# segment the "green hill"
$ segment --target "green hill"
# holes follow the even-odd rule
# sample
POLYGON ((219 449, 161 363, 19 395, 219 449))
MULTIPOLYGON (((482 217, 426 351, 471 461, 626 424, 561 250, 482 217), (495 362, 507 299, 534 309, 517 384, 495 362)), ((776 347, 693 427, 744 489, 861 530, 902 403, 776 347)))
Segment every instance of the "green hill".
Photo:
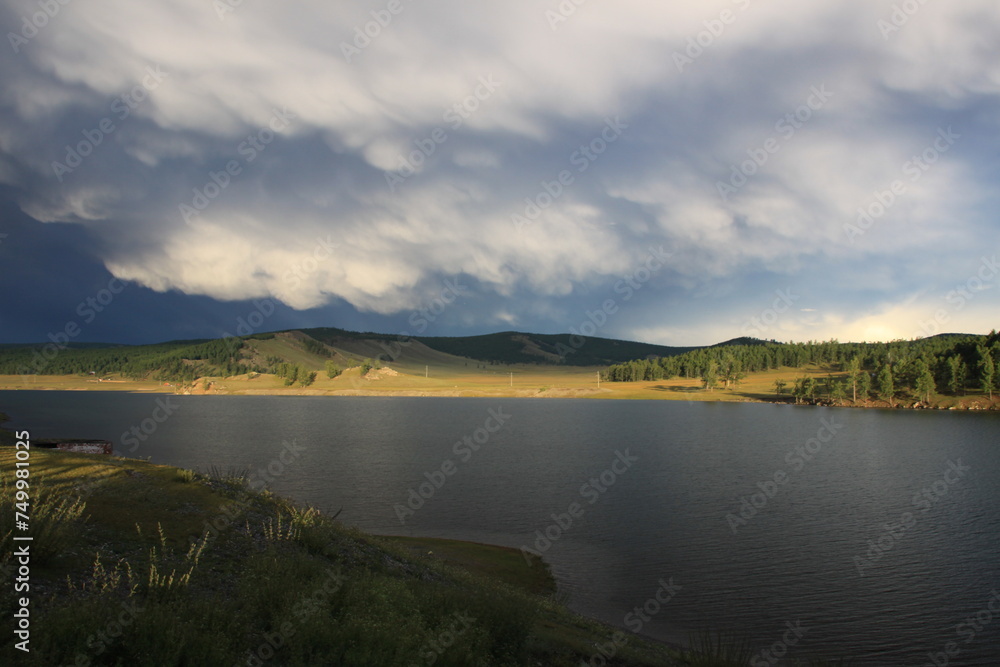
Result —
POLYGON ((1000 334, 994 331, 987 335, 946 334, 920 339, 873 343, 840 343, 835 340, 822 342, 786 343, 740 338, 707 348, 702 348, 679 355, 639 359, 611 365, 600 373, 604 382, 636 382, 669 380, 673 378, 696 379, 710 392, 717 387, 729 389, 739 385, 748 374, 763 373, 782 368, 797 369, 802 373, 789 384, 782 378, 776 378, 775 395, 780 396, 787 390, 796 402, 824 401, 837 405, 875 399, 894 405, 897 399, 924 406, 937 406, 942 397, 967 396, 970 392, 984 394, 991 405, 995 393, 1000 393, 1000 334), (806 377, 806 368, 823 368, 828 372, 825 378, 806 377))
POLYGON ((562 334, 550 335, 510 332, 467 337, 409 337, 369 332, 353 332, 335 328, 310 328, 212 340, 174 341, 150 345, 72 345, 62 349, 52 345, 21 345, 0 347, 0 375, 118 375, 128 379, 189 382, 201 377, 231 377, 246 374, 280 373, 281 364, 319 372, 330 362, 342 368, 358 366, 367 360, 389 364, 401 372, 423 374, 426 368, 454 370, 480 366, 521 364, 576 367, 609 365, 637 358, 664 357, 680 354, 696 348, 678 348, 627 341, 562 334))
POLYGON ((591 366, 606 365, 637 358, 673 356, 695 349, 691 347, 671 347, 637 342, 594 337, 587 337, 571 334, 532 334, 511 331, 470 337, 427 337, 419 339, 429 347, 458 356, 496 363, 511 364, 535 363, 542 364, 562 364, 578 366, 591 366))

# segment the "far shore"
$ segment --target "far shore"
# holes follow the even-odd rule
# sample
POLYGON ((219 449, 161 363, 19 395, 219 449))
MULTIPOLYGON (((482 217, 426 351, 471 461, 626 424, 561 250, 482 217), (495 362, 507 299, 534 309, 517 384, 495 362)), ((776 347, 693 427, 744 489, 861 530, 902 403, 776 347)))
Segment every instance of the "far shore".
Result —
MULTIPOLYGON (((239 376, 228 378, 203 378, 191 383, 174 383, 116 378, 98 380, 90 377, 38 375, 34 376, 0 375, 0 390, 57 391, 108 391, 159 394, 216 396, 223 395, 363 397, 441 397, 601 399, 761 403, 810 406, 961 411, 1000 410, 1000 394, 990 400, 985 394, 977 393, 961 396, 934 395, 928 403, 905 395, 890 402, 876 399, 835 401, 827 398, 808 399, 798 403, 788 394, 779 395, 767 390, 777 378, 790 382, 804 373, 799 369, 753 374, 737 387, 704 390, 696 378, 674 378, 667 380, 631 382, 596 382, 596 369, 559 369, 548 372, 529 367, 510 372, 455 375, 429 378, 403 374, 358 377, 320 378, 310 387, 285 386, 274 376, 239 376)), ((819 379, 831 374, 823 369, 810 369, 806 373, 819 379)))

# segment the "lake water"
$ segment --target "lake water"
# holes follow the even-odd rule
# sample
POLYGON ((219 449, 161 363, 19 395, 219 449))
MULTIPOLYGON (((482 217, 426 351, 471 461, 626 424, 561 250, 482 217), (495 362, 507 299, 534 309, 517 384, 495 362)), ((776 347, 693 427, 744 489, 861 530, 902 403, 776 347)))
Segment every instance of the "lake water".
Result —
POLYGON ((215 465, 253 468, 277 492, 331 511, 343 508, 340 520, 375 533, 458 538, 543 551, 572 609, 656 638, 683 643, 694 631, 717 630, 744 632, 761 651, 788 641, 788 656, 853 657, 856 665, 925 665, 951 648, 951 665, 1000 665, 1000 565, 1000 414, 835 409, 753 404, 531 399, 252 397, 183 397, 91 392, 0 392, 0 408, 34 437, 92 437, 113 440, 117 453, 199 470, 215 465))

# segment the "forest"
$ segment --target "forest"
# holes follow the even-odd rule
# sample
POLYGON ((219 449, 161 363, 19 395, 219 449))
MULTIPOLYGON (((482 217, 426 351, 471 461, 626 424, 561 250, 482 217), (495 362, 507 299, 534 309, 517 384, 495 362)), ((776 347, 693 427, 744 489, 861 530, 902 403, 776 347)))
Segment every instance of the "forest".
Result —
POLYGON ((931 394, 964 394, 970 389, 981 391, 989 396, 1000 389, 997 367, 1000 363, 1000 336, 994 331, 984 336, 949 334, 914 340, 879 343, 841 343, 837 341, 794 343, 741 339, 735 344, 726 344, 694 350, 675 356, 640 359, 612 365, 601 371, 601 380, 611 382, 655 381, 679 377, 699 379, 706 391, 737 386, 748 373, 784 368, 803 368, 813 364, 837 372, 838 378, 831 373, 826 378, 802 377, 790 385, 781 380, 774 382, 776 395, 789 394, 798 401, 819 398, 822 394, 833 400, 864 400, 873 397, 890 402, 907 394, 918 400, 929 401, 931 394))
POLYGON ((273 372, 278 369, 251 363, 244 353, 245 341, 237 336, 213 340, 140 346, 87 347, 65 347, 54 345, 9 347, 0 351, 0 375, 94 375, 98 377, 115 374, 131 379, 151 379, 160 381, 189 382, 204 376, 230 376, 250 372, 273 372))

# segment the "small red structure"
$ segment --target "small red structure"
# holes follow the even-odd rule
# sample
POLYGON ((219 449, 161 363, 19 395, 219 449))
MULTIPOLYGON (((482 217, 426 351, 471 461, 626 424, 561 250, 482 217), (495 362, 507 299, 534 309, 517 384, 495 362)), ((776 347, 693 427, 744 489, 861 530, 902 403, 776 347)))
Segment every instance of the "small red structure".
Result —
POLYGON ((54 449, 79 453, 110 455, 113 453, 113 446, 111 442, 106 440, 93 440, 76 439, 64 440, 40 440, 32 442, 32 446, 36 448, 47 449, 54 449))

